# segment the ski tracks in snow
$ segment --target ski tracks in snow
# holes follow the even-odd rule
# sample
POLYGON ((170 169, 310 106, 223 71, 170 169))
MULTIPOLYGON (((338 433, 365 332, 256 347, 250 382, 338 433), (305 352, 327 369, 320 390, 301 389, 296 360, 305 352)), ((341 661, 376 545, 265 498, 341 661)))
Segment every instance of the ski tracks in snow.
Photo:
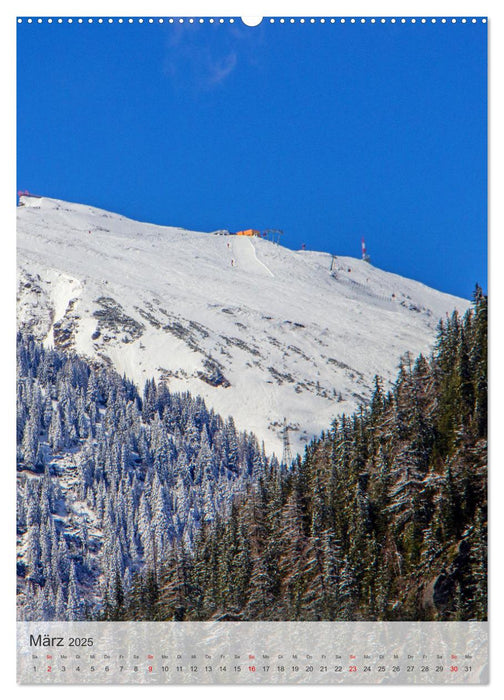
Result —
POLYGON ((267 266, 263 262, 258 259, 257 254, 255 247, 252 242, 252 241, 249 240, 250 245, 252 248, 254 256, 255 259, 258 264, 263 267, 272 278, 275 276, 267 266))
POLYGON ((255 274, 266 274, 274 278, 274 275, 268 267, 263 262, 258 259, 255 247, 249 238, 241 237, 237 237, 232 243, 232 247, 234 264, 245 271, 255 274))

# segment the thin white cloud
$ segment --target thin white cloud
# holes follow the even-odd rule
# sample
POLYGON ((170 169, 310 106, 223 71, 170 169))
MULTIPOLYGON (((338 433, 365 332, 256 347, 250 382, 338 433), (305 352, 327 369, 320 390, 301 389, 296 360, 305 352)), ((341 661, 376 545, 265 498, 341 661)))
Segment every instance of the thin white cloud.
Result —
POLYGON ((209 66, 208 77, 208 83, 211 85, 222 83, 234 70, 237 65, 238 59, 236 52, 232 52, 224 57, 213 61, 209 66))
POLYGON ((257 65, 258 44, 262 43, 262 37, 260 32, 251 33, 247 28, 238 28, 233 25, 229 27, 216 27, 183 24, 170 27, 167 38, 165 59, 163 68, 165 73, 170 79, 175 88, 189 89, 198 92, 212 90, 224 84, 238 67, 245 65, 257 65), (205 32, 220 32, 221 41, 217 42, 206 41, 205 32))

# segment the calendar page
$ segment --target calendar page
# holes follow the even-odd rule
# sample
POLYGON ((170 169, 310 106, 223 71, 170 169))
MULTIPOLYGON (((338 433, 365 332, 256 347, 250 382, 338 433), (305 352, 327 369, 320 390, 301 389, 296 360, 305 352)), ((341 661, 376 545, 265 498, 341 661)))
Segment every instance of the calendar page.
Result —
POLYGON ((488 680, 487 539, 487 18, 479 16, 283 16, 248 18, 221 16, 44 16, 17 17, 17 677, 20 684, 486 684, 488 680))

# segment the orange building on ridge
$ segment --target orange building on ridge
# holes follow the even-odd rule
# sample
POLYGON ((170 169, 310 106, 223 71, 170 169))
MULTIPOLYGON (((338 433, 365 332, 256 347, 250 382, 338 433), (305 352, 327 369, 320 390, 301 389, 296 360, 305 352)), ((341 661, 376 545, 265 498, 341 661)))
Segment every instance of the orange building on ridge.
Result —
POLYGON ((236 235, 245 236, 261 236, 260 231, 252 229, 249 229, 245 230, 236 232, 236 235))

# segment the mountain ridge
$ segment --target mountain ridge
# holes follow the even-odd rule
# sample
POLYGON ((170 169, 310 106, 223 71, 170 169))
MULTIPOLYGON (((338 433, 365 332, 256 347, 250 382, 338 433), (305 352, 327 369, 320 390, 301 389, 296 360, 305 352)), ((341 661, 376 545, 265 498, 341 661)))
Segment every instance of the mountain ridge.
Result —
POLYGON ((172 391, 190 391, 223 415, 232 415, 239 429, 253 431, 265 444, 267 450, 281 455, 283 422, 286 418, 293 452, 298 452, 339 414, 350 413, 370 399, 375 373, 383 376, 387 387, 395 378, 401 354, 429 353, 439 319, 456 309, 463 314, 471 302, 433 290, 422 284, 381 270, 362 260, 312 251, 293 251, 263 239, 200 232, 139 222, 93 207, 53 199, 23 196, 18 209, 18 326, 48 345, 70 350, 112 366, 142 387, 146 379, 164 380, 172 391))

